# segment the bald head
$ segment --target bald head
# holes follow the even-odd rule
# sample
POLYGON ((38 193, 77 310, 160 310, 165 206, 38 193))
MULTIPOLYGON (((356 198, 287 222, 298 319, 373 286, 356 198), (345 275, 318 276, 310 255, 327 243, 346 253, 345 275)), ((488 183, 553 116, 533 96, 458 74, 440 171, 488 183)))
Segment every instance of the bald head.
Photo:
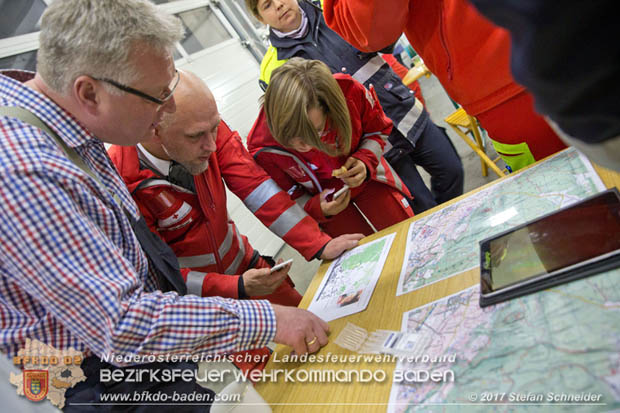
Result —
POLYGON ((207 168, 210 155, 215 152, 218 126, 221 120, 213 94, 202 80, 192 72, 180 71, 180 82, 174 94, 176 106, 176 112, 166 114, 158 126, 154 138, 142 144, 150 153, 162 159, 173 160, 185 166, 194 175, 202 173, 207 168))
POLYGON ((215 99, 212 93, 204 81, 194 73, 187 71, 179 70, 180 78, 179 83, 175 91, 174 96, 176 107, 176 113, 166 113, 163 117, 160 123, 160 131, 169 128, 178 116, 191 109, 191 107, 199 104, 208 106, 217 112, 217 107, 215 99))

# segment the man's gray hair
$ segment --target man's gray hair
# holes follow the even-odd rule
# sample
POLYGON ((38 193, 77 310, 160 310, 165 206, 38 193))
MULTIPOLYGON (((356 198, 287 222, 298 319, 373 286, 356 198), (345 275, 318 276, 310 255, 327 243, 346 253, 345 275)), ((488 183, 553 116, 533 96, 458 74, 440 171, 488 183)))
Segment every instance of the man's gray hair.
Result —
POLYGON ((157 52, 165 53, 171 52, 174 44, 183 37, 183 29, 179 19, 160 10, 152 3, 146 0, 55 0, 46 10, 42 17, 40 37, 40 46, 37 58, 37 71, 49 87, 57 92, 67 94, 76 78, 82 75, 113 79, 122 83, 129 84, 137 80, 138 75, 130 60, 132 52, 148 46, 157 52))

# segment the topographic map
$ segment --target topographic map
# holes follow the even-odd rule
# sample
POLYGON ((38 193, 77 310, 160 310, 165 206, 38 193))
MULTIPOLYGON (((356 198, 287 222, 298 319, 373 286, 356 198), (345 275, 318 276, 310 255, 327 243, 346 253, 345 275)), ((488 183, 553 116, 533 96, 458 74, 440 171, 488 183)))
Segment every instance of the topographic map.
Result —
POLYGON ((611 411, 620 408, 620 269, 608 272, 482 309, 479 305, 479 287, 475 286, 408 312, 403 315, 403 330, 414 334, 417 344, 414 354, 428 356, 430 362, 410 364, 401 361, 396 366, 397 371, 430 370, 445 374, 450 369, 455 379, 436 382, 415 380, 393 384, 388 412, 430 411, 501 412, 523 411, 528 403, 533 410, 524 411, 560 411, 583 412, 611 411), (561 398, 572 396, 590 398, 590 402, 560 402, 561 398))
POLYGON ((382 270, 389 251, 395 236, 395 232, 376 240, 359 246, 343 254, 331 264, 308 309, 325 320, 330 321, 348 315, 363 311, 367 306, 382 270))
POLYGON ((396 295, 401 295, 461 272, 479 266, 479 241, 527 221, 578 201, 606 189, 588 160, 576 150, 569 149, 538 165, 515 175, 424 218, 413 222, 409 227, 406 250, 396 295))

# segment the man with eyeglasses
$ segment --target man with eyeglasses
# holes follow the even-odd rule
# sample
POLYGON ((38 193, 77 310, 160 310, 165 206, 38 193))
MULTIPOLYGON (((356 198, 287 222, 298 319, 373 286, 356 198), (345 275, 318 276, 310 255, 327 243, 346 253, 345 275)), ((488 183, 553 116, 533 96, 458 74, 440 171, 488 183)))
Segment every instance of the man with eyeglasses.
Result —
POLYGON ((93 79, 107 83, 122 91, 138 96, 148 101, 156 104, 159 106, 163 106, 167 101, 171 99, 180 79, 180 75, 177 69, 175 72, 174 79, 168 88, 161 93, 160 97, 155 97, 141 91, 108 78, 103 78, 93 77, 93 79))
MULTIPOLYGON (((66 411, 112 410, 118 406, 103 403, 102 394, 127 394, 135 391, 213 395, 193 380, 150 380, 150 374, 138 381, 108 379, 118 366, 149 361, 148 356, 221 354, 265 346, 270 340, 293 346, 298 353, 314 352, 327 343, 327 324, 306 310, 274 305, 264 300, 237 300, 189 295, 178 268, 178 262, 168 247, 150 232, 104 148, 104 143, 129 146, 151 137, 165 112, 175 112, 173 91, 178 80, 170 50, 183 35, 179 19, 163 13, 147 0, 54 0, 42 17, 36 74, 13 70, 0 73, 0 246, 0 350, 12 358, 34 339, 59 350, 73 348, 84 353, 82 368, 87 379, 66 391, 66 411)), ((167 369, 179 372, 196 369, 195 362, 160 362, 141 366, 161 372, 167 369)), ((204 411, 206 406, 192 405, 186 409, 204 411)), ((129 366, 117 373, 127 378, 129 366)), ((139 400, 134 407, 145 405, 149 400, 139 400)))

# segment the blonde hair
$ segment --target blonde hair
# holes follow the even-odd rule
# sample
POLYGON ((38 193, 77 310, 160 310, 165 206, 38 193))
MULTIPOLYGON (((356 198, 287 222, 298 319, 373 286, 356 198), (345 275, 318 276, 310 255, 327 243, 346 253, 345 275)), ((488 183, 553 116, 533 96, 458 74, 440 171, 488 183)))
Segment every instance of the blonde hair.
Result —
POLYGON ((286 147, 290 147, 290 141, 294 138, 300 138, 304 143, 332 156, 345 155, 350 152, 352 130, 349 111, 343 92, 327 66, 322 61, 297 58, 291 58, 288 62, 273 71, 269 85, 263 98, 263 106, 270 131, 277 142, 286 147), (324 143, 315 127, 308 117, 308 110, 314 108, 321 109, 329 118, 337 133, 336 146, 324 143))

